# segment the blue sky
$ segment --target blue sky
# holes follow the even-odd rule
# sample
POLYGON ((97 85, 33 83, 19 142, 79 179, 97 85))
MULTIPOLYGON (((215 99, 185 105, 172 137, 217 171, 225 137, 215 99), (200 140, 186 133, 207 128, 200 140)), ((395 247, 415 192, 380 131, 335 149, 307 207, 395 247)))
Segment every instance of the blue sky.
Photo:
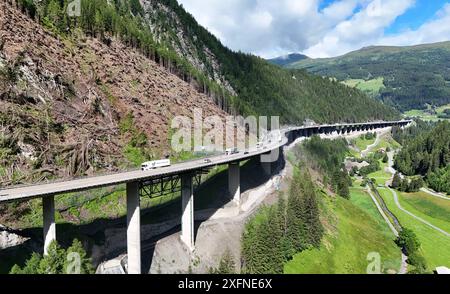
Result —
POLYGON ((407 29, 411 29, 415 30, 428 20, 432 18, 445 4, 449 2, 444 0, 418 0, 413 7, 408 10, 402 15, 399 16, 391 26, 386 29, 386 33, 389 34, 399 33, 407 29))
POLYGON ((295 52, 300 52, 312 57, 328 57, 340 55, 371 45, 412 45, 450 40, 450 1, 438 0, 207 0, 178 0, 182 5, 203 25, 219 38, 226 45, 232 49, 256 54, 268 58, 295 52))

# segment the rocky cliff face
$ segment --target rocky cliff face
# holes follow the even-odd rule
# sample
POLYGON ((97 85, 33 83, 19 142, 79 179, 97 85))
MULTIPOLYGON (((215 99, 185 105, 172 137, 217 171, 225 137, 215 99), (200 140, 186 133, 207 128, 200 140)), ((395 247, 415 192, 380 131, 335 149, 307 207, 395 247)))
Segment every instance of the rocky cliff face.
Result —
POLYGON ((198 70, 206 74, 209 78, 229 91, 233 95, 237 95, 235 91, 223 74, 223 70, 219 61, 213 52, 196 33, 191 30, 189 32, 185 22, 181 20, 177 9, 178 5, 176 1, 146 0, 140 0, 141 4, 144 9, 146 21, 150 26, 155 37, 159 43, 164 43, 171 47, 177 54, 185 59, 198 70))

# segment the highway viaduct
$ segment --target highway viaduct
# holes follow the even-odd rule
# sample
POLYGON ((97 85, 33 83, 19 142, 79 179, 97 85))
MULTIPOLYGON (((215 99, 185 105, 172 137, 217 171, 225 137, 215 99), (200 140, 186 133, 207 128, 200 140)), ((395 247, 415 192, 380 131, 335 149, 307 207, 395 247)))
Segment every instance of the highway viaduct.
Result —
MULTIPOLYGON (((202 174, 215 166, 228 165, 228 189, 231 200, 239 205, 240 199, 240 162, 256 157, 266 158, 270 154, 278 156, 282 154, 282 148, 300 138, 321 134, 347 134, 357 131, 369 131, 377 129, 396 126, 403 127, 408 125, 411 121, 400 121, 342 124, 299 127, 286 127, 281 130, 281 139, 276 142, 272 142, 253 152, 242 152, 230 155, 221 155, 210 157, 208 161, 201 159, 178 163, 171 166, 148 171, 137 170, 106 175, 34 185, 14 187, 0 190, 0 203, 23 201, 36 198, 42 198, 43 215, 44 253, 46 255, 48 246, 56 237, 55 209, 54 196, 60 194, 83 191, 98 188, 122 184, 126 184, 127 226, 127 240, 128 274, 141 274, 141 268, 140 196, 164 195, 168 193, 180 192, 182 201, 181 240, 190 250, 194 250, 194 184, 202 174)), ((266 163, 262 160, 263 166, 271 163, 266 163)))

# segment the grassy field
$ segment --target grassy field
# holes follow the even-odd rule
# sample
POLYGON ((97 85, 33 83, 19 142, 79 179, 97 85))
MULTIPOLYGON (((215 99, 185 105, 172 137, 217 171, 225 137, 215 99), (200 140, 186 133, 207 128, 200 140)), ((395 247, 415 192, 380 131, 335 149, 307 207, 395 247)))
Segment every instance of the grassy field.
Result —
POLYGON ((421 218, 442 229, 450 233, 450 201, 434 197, 422 192, 416 193, 399 193, 400 201, 403 208, 407 210, 421 218))
POLYGON ((435 109, 435 113, 431 111, 431 106, 429 106, 427 110, 419 110, 417 109, 408 111, 404 113, 405 118, 406 117, 410 117, 419 118, 426 121, 435 121, 442 120, 442 118, 437 117, 447 109, 450 109, 450 103, 449 105, 445 105, 437 108, 435 109))
POLYGON ((374 139, 366 140, 366 139, 362 137, 357 137, 359 138, 355 139, 355 145, 358 149, 362 151, 366 149, 369 145, 371 145, 375 143, 376 139, 374 139))
POLYGON ((384 82, 384 78, 383 77, 379 77, 379 78, 369 80, 359 79, 350 79, 343 82, 346 85, 353 88, 356 88, 362 91, 370 94, 375 96, 379 94, 380 90, 385 88, 384 82))
POLYGON ((355 150, 351 149, 350 148, 350 152, 352 156, 357 158, 361 157, 361 156, 360 152, 364 150, 370 145, 374 144, 376 140, 377 139, 373 139, 367 140, 363 137, 365 136, 363 136, 350 140, 350 144, 355 147, 359 150, 359 152, 355 150))
POLYGON ((348 274, 366 274, 368 264, 367 257, 370 252, 377 252, 381 254, 383 272, 399 269, 401 260, 401 252, 394 242, 394 236, 378 212, 369 195, 360 188, 351 188, 351 201, 339 197, 335 198, 324 196, 321 208, 326 217, 325 224, 327 232, 320 248, 305 251, 295 256, 293 260, 286 264, 284 269, 287 274, 302 273, 314 274, 312 273, 329 274, 337 273, 348 274))
MULTIPOLYGON (((379 188, 378 190, 389 208, 396 216, 399 220, 402 226, 411 229, 415 232, 421 243, 421 253, 425 258, 430 271, 434 269, 438 266, 445 266, 450 267, 450 238, 408 215, 399 209, 395 204, 392 193, 387 188, 379 188)), ((410 207, 407 202, 403 200, 403 196, 401 196, 401 203, 406 210, 411 209, 411 213, 417 213, 419 210, 413 210, 411 205, 410 207)), ((417 215, 421 217, 425 215, 418 213, 417 215)), ((428 216, 426 220, 430 220, 430 216, 428 216)), ((433 210, 436 210, 435 206, 433 210)))
POLYGON ((385 171, 385 166, 387 165, 383 163, 381 166, 381 170, 378 171, 368 175, 368 178, 377 180, 376 181, 376 185, 382 185, 384 186, 387 181, 391 178, 391 174, 385 171))
POLYGON ((433 216, 435 218, 440 219, 444 221, 450 222, 450 201, 432 196, 427 193, 423 192, 417 192, 419 193, 402 194, 404 200, 413 207, 418 210, 425 214, 433 216))
POLYGON ((397 149, 401 147, 401 145, 397 142, 389 135, 389 136, 383 138, 379 140, 379 142, 374 148, 375 151, 382 149, 385 149, 385 151, 388 147, 392 149, 397 149))

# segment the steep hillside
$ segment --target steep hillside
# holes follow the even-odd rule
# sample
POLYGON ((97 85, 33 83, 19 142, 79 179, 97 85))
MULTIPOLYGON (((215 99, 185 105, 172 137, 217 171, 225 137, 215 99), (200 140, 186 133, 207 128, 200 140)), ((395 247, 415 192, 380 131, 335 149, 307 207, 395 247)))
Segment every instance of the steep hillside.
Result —
POLYGON ((293 63, 306 59, 308 59, 308 57, 302 54, 297 54, 293 53, 295 54, 288 54, 288 55, 275 58, 267 60, 270 62, 270 63, 281 66, 286 66, 293 63))
POLYGON ((170 155, 168 137, 171 118, 177 115, 192 116, 193 107, 202 107, 204 115, 219 115, 224 118, 227 114, 217 107, 211 99, 135 50, 119 42, 114 41, 107 45, 97 39, 86 37, 80 32, 69 38, 51 32, 5 2, 0 2, 0 173, 1 185, 16 184, 77 175, 92 174, 99 171, 114 171, 139 164, 142 160, 170 155))
POLYGON ((255 56, 232 51, 222 45, 218 39, 198 24, 195 19, 180 6, 176 0, 142 0, 145 13, 145 19, 156 39, 182 56, 199 71, 226 90, 234 108, 238 113, 245 114, 280 115, 283 122, 297 123, 302 122, 307 118, 320 122, 355 121, 395 117, 395 112, 388 108, 370 99, 358 91, 351 90, 327 79, 312 76, 301 70, 284 70, 255 56))
POLYGON ((173 0, 140 1, 136 0, 81 0, 81 17, 69 17, 66 12, 69 1, 51 0, 1 1, 0 28, 0 117, 1 123, 0 152, 2 184, 6 185, 96 173, 100 171, 114 171, 134 166, 147 159, 175 155, 170 152, 168 136, 171 118, 178 115, 192 116, 192 110, 196 107, 203 109, 204 116, 218 115, 224 118, 228 113, 281 115, 283 122, 301 122, 308 117, 319 122, 360 121, 395 117, 395 112, 358 91, 299 70, 284 70, 257 57, 230 51, 202 27, 173 0))
POLYGON ((445 105, 450 103, 450 42, 422 45, 410 47, 367 47, 340 57, 325 59, 309 59, 289 64, 288 68, 300 68, 305 69, 312 73, 336 78, 371 94, 378 97, 386 103, 394 106, 403 111, 413 109, 426 109, 426 104, 437 106, 445 105))

